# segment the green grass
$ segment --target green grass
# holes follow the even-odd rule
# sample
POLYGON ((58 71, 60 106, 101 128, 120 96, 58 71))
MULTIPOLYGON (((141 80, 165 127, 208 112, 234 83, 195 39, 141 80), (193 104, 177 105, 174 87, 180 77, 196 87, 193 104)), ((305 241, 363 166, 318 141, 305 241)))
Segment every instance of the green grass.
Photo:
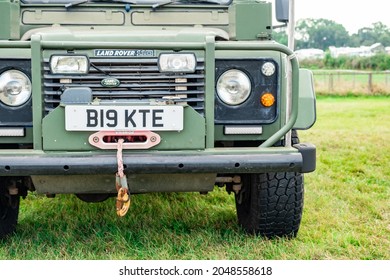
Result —
POLYGON ((233 195, 229 195, 222 189, 218 189, 206 196, 195 194, 153 194, 133 196, 129 213, 122 219, 116 217, 113 198, 101 204, 86 204, 71 196, 61 196, 51 199, 31 194, 22 202, 17 235, 0 243, 0 259, 390 259, 390 98, 386 97, 347 98, 337 97, 320 97, 318 101, 318 120, 313 128, 300 134, 302 141, 312 142, 317 145, 317 170, 313 173, 305 175, 305 205, 302 223, 297 238, 269 240, 244 234, 237 225, 233 195))

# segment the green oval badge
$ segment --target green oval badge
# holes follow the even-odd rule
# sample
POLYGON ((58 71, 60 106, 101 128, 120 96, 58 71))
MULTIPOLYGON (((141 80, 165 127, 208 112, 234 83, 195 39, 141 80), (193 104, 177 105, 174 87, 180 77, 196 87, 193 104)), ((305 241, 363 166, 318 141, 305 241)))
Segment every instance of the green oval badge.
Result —
POLYGON ((106 78, 101 81, 101 85, 104 87, 112 88, 114 87, 118 87, 120 85, 120 81, 118 79, 114 78, 106 78))

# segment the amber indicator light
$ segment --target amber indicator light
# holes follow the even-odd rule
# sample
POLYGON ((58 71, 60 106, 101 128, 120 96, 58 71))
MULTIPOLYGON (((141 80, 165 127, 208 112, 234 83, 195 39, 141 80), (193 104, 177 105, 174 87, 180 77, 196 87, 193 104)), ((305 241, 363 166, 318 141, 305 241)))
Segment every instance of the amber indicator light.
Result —
POLYGON ((272 107, 270 106, 274 105, 275 101, 275 97, 270 93, 266 93, 261 96, 261 104, 266 107, 272 107))

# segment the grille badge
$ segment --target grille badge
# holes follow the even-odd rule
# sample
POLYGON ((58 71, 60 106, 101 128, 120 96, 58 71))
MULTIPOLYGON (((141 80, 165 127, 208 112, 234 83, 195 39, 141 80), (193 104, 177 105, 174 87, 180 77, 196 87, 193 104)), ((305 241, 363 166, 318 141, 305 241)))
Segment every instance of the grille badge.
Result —
POLYGON ((101 81, 101 85, 104 87, 111 88, 117 87, 119 86, 121 82, 118 79, 114 78, 106 78, 101 81))

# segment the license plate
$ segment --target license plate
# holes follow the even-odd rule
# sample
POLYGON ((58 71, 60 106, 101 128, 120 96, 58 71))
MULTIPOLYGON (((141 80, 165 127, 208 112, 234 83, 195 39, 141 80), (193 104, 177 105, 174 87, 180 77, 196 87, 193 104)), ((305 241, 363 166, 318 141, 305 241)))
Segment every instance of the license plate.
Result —
POLYGON ((179 131, 183 130, 183 106, 100 106, 68 105, 65 108, 65 127, 67 131, 98 131, 121 130, 128 130, 132 131, 137 130, 162 131, 179 131))

